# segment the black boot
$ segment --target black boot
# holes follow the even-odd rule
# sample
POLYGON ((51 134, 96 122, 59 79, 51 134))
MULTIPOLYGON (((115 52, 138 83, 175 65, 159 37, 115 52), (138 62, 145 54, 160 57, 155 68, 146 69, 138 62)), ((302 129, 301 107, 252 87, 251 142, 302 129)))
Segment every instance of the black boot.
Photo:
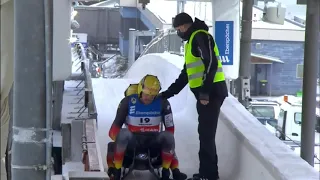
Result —
POLYGON ((171 179, 170 178, 170 171, 171 170, 164 168, 163 167, 162 172, 161 180, 173 180, 171 179))
POLYGON ((208 180, 210 179, 200 174, 194 174, 192 178, 188 179, 189 180, 208 180))
POLYGON ((109 168, 108 171, 108 175, 110 179, 111 180, 120 180, 121 178, 121 169, 111 168, 109 168))
POLYGON ((215 178, 210 178, 200 174, 195 174, 194 173, 193 178, 189 178, 188 180, 219 180, 219 177, 215 178))
POLYGON ((110 169, 109 167, 107 173, 110 178, 113 176, 114 176, 115 167, 114 169, 114 167, 110 167, 110 169))
POLYGON ((172 171, 173 179, 176 180, 183 180, 187 179, 187 175, 185 173, 179 172, 181 171, 177 168, 173 170, 172 171))

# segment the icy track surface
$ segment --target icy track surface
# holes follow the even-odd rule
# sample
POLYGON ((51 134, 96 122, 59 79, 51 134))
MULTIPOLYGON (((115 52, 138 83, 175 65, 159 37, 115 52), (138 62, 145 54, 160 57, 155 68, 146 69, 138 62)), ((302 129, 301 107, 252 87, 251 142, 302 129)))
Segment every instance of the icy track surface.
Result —
MULTIPOLYGON (((135 63, 131 69, 127 73, 124 79, 97 79, 93 78, 92 80, 98 116, 98 136, 105 168, 106 168, 106 158, 107 143, 112 140, 108 137, 108 132, 115 115, 120 100, 124 97, 123 93, 130 83, 136 83, 146 74, 153 74, 156 72, 162 84, 162 89, 166 89, 174 79, 179 75, 180 71, 176 66, 163 61, 159 61, 159 59, 149 59, 143 58, 144 61, 152 61, 156 64, 152 67, 148 66, 148 69, 144 68, 142 63, 135 63), (158 67, 172 69, 171 74, 158 74, 162 71, 158 67), (135 70, 140 69, 139 72, 135 70), (125 79, 129 77, 131 79, 125 79)), ((170 99, 171 105, 174 113, 175 127, 176 149, 177 155, 180 161, 180 169, 185 172, 190 176, 198 171, 198 145, 199 147, 197 129, 197 116, 194 108, 187 109, 190 107, 195 107, 195 100, 192 94, 188 93, 189 90, 186 86, 179 95, 170 99)), ((150 180, 152 176, 147 173, 134 172, 132 177, 129 179, 150 180)), ((177 64, 179 68, 181 66, 177 64)))
MULTIPOLYGON (((273 135, 234 98, 231 96, 225 100, 221 110, 216 139, 218 156, 219 156, 219 171, 221 180, 319 180, 319 174, 281 141, 273 135)), ((124 91, 130 83, 137 83, 144 75, 149 74, 157 75, 162 84, 162 89, 166 90, 168 87, 179 75, 184 62, 182 57, 175 55, 166 53, 162 54, 151 54, 145 55, 137 60, 129 70, 123 79, 92 79, 95 98, 98 116, 98 137, 105 168, 106 166, 106 161, 107 143, 111 141, 108 136, 108 132, 115 115, 118 104, 123 97, 124 91)), ((199 143, 197 131, 197 114, 195 106, 195 98, 187 86, 176 96, 169 99, 173 110, 176 131, 175 135, 176 141, 176 150, 180 165, 180 169, 190 177, 198 171, 198 155, 199 143)), ((137 171, 128 179, 145 180, 150 180, 152 179, 149 173, 142 173, 137 171)))

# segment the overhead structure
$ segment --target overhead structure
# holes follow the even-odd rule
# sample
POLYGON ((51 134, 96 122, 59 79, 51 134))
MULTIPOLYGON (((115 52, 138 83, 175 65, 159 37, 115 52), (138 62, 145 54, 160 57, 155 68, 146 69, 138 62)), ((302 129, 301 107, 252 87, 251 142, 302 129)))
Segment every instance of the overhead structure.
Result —
POLYGON ((129 45, 128 62, 128 68, 130 68, 132 64, 133 64, 136 59, 136 41, 138 37, 144 37, 149 36, 153 37, 155 36, 158 30, 157 28, 156 31, 156 32, 150 31, 139 31, 135 29, 131 28, 129 30, 129 45))
POLYGON ((119 5, 121 7, 136 7, 136 8, 140 7, 144 10, 146 7, 146 5, 150 3, 150 0, 116 0, 116 1, 119 5))
POLYGON ((185 11, 184 10, 184 9, 186 2, 190 1, 191 2, 211 2, 214 0, 164 0, 167 1, 177 1, 177 14, 185 11))
POLYGON ((142 6, 142 9, 145 9, 147 4, 150 3, 150 0, 139 0, 139 2, 142 6))

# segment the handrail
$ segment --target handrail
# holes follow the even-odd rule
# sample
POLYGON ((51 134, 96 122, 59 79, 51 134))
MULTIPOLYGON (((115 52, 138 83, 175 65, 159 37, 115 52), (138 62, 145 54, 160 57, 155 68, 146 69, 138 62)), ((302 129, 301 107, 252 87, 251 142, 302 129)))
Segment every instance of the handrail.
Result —
POLYGON ((91 53, 94 54, 94 60, 100 61, 99 60, 103 57, 103 53, 102 53, 97 49, 93 46, 89 46, 87 49, 87 53, 91 53))
POLYGON ((95 101, 93 92, 91 75, 90 70, 89 63, 89 59, 87 58, 85 50, 81 44, 77 44, 77 53, 81 59, 81 70, 84 77, 84 84, 85 84, 84 88, 85 92, 84 99, 84 106, 88 111, 88 117, 80 120, 83 120, 82 151, 82 161, 84 165, 84 170, 92 172, 93 171, 98 171, 102 172, 104 171, 102 162, 101 157, 99 146, 96 139, 97 123, 97 113, 95 101))
POLYGON ((97 114, 95 102, 92 85, 91 73, 90 73, 88 64, 88 60, 82 62, 83 72, 85 76, 85 107, 88 108, 88 117, 94 119, 98 118, 97 117, 97 114))
POLYGON ((86 119, 83 124, 83 131, 84 133, 82 138, 83 156, 83 162, 85 166, 84 169, 86 171, 103 171, 103 167, 100 160, 99 159, 99 152, 96 138, 95 133, 96 135, 96 123, 95 125, 96 120, 94 119, 86 119))
POLYGON ((176 31, 175 29, 171 28, 172 29, 161 30, 157 33, 160 33, 148 43, 145 48, 142 52, 139 57, 151 53, 160 53, 167 52, 180 55, 183 55, 183 53, 181 53, 181 48, 183 48, 183 44, 180 38, 177 36, 176 31))

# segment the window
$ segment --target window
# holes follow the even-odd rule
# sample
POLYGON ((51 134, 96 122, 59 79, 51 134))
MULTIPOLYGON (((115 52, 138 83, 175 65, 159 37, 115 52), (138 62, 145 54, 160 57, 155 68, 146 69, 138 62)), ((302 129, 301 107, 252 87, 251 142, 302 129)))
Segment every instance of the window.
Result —
POLYGON ((297 124, 301 124, 302 120, 302 113, 296 113, 298 112, 294 113, 294 122, 297 124))
POLYGON ((281 108, 278 118, 278 122, 279 122, 277 126, 278 129, 282 131, 282 129, 281 129, 283 126, 283 124, 285 116, 285 111, 282 109, 281 108))
POLYGON ((320 116, 317 116, 316 119, 316 132, 320 133, 320 116))
POLYGON ((283 109, 281 109, 279 114, 279 118, 277 118, 283 120, 285 112, 283 109))
POLYGON ((286 119, 286 111, 282 109, 281 108, 278 118, 278 122, 276 126, 275 125, 276 131, 276 135, 279 139, 284 140, 285 138, 285 127, 284 123, 286 119))
POLYGON ((303 64, 297 64, 296 71, 296 78, 303 78, 303 64))
POLYGON ((272 106, 250 106, 248 109, 250 113, 254 116, 258 118, 267 118, 274 119, 275 117, 274 107, 272 106))

